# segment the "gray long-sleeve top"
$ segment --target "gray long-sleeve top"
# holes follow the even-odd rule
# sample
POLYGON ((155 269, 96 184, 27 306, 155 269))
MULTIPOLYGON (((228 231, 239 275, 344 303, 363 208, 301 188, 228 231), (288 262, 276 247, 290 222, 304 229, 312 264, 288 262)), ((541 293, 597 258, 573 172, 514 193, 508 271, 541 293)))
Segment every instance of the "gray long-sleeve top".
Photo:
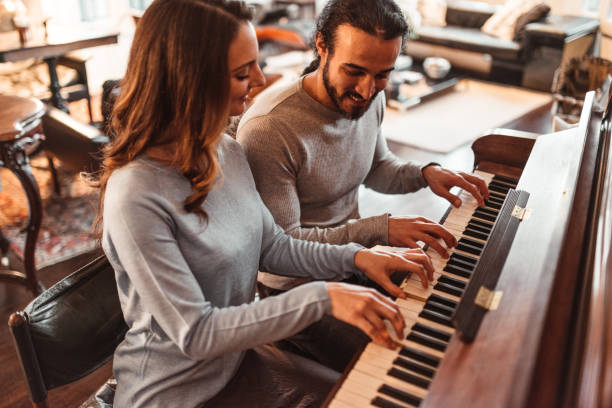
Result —
MULTIPOLYGON (((361 184, 383 193, 406 193, 415 191, 428 185, 421 174, 422 164, 402 161, 390 152, 380 128, 383 119, 385 100, 382 91, 360 119, 348 119, 342 114, 326 107, 311 97, 303 88, 303 77, 299 80, 277 89, 263 92, 240 120, 236 139, 243 145, 256 182, 257 188, 278 224, 296 238, 335 244, 354 242, 367 246, 388 245, 388 214, 359 219, 358 200, 358 189, 361 184)), ((289 289, 302 280, 281 278, 262 273, 259 278, 266 285, 280 289, 289 289)))
POLYGON ((114 355, 114 373, 118 381, 115 407, 193 407, 209 399, 225 386, 239 366, 244 350, 292 335, 320 318, 330 310, 329 296, 323 283, 310 283, 280 296, 253 302, 258 268, 274 271, 292 271, 296 276, 323 279, 346 277, 358 272, 354 265, 354 256, 360 245, 332 246, 293 239, 278 227, 257 193, 244 153, 236 142, 224 135, 219 147, 219 158, 223 176, 208 196, 203 206, 209 217, 207 225, 196 215, 184 212, 183 201, 191 192, 190 183, 177 170, 142 156, 112 174, 107 185, 104 210, 103 249, 115 270, 121 305, 129 330, 114 355))

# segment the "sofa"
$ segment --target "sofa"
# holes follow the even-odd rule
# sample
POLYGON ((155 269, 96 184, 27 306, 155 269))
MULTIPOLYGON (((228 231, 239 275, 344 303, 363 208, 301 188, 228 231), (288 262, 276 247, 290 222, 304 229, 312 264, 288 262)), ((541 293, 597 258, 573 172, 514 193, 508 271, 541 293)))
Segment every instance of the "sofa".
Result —
POLYGON ((477 77, 543 91, 550 91, 555 70, 559 67, 561 63, 575 57, 592 53, 596 47, 596 39, 599 29, 599 20, 585 17, 549 15, 540 21, 526 24, 520 40, 505 40, 484 33, 480 30, 486 20, 502 7, 482 2, 465 0, 455 1, 447 1, 445 26, 422 25, 416 29, 413 37, 406 44, 404 52, 417 60, 436 55, 448 59, 456 70, 477 77))

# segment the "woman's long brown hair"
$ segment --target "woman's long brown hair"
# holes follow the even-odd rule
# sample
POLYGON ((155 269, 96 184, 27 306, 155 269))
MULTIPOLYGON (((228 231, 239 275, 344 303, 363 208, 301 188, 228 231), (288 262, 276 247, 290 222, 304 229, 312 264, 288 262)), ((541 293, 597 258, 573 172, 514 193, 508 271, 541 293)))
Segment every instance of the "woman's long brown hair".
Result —
POLYGON ((138 23, 130 53, 127 71, 120 85, 121 90, 112 112, 111 130, 112 140, 103 151, 103 165, 96 182, 100 189, 99 208, 95 226, 99 232, 103 219, 104 196, 108 180, 112 172, 128 163, 151 147, 164 145, 173 142, 174 153, 171 165, 179 169, 192 185, 192 194, 185 199, 184 209, 207 218, 202 205, 213 186, 220 171, 216 149, 229 114, 229 91, 230 77, 228 63, 228 51, 241 23, 250 19, 250 11, 242 1, 214 0, 155 0, 138 23))

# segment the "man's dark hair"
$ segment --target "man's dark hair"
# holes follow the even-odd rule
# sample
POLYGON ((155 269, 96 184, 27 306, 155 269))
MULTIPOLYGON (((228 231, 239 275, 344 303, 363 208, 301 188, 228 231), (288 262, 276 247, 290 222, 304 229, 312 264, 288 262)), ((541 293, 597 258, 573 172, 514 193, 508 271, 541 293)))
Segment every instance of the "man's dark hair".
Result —
MULTIPOLYGON (((329 0, 317 20, 316 29, 312 44, 315 49, 314 44, 317 32, 321 34, 329 51, 329 55, 333 55, 334 49, 335 35, 338 27, 343 24, 348 24, 364 31, 369 34, 388 40, 402 36, 402 45, 409 32, 409 26, 399 6, 392 0, 329 0)), ((317 56, 304 71, 304 75, 314 71, 319 67, 321 56, 317 56)))

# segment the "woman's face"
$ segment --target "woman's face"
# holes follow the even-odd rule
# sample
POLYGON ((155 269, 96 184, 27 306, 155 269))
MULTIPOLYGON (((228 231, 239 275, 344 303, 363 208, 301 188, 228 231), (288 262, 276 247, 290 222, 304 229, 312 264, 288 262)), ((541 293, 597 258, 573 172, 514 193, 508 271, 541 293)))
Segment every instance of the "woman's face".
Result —
POLYGON ((230 45, 228 57, 229 58, 230 78, 230 116, 239 115, 244 112, 248 98, 248 93, 252 88, 262 86, 266 83, 262 72, 257 63, 258 51, 258 45, 254 28, 250 22, 245 22, 240 25, 238 33, 230 45))

